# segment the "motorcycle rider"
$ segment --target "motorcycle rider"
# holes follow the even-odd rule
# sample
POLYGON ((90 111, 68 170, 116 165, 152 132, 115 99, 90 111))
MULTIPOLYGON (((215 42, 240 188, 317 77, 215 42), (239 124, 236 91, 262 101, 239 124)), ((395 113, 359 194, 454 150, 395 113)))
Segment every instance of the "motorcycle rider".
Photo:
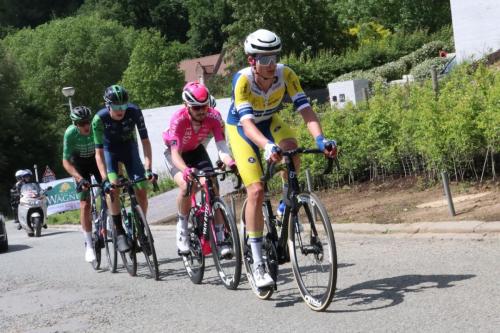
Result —
POLYGON ((19 230, 23 227, 19 224, 18 213, 18 207, 20 200, 20 190, 24 182, 23 181, 23 175, 27 172, 23 169, 19 169, 21 170, 17 170, 15 174, 16 182, 10 191, 10 200, 11 208, 13 212, 14 216, 14 221, 17 225, 17 229, 19 230))
POLYGON ((64 137, 62 166, 74 179, 76 184, 76 188, 80 201, 80 221, 85 243, 85 260, 90 263, 96 259, 93 248, 92 233, 91 206, 89 192, 91 180, 91 176, 94 175, 96 181, 100 183, 101 179, 95 158, 95 148, 91 124, 92 116, 91 110, 85 106, 77 106, 71 110, 70 117, 73 123, 66 130, 64 137))

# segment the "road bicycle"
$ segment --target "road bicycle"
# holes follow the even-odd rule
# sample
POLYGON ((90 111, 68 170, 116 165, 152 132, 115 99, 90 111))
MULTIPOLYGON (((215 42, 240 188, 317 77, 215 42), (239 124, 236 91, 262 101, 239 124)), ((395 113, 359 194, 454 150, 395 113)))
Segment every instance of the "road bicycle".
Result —
MULTIPOLYGON (((211 253, 218 274, 226 288, 234 290, 239 286, 241 271, 241 255, 239 235, 233 214, 222 198, 215 194, 216 179, 219 175, 223 181, 227 174, 235 173, 231 170, 223 170, 219 167, 212 172, 197 171, 193 176, 194 180, 187 183, 188 190, 186 196, 191 196, 191 208, 188 215, 189 244, 190 252, 186 255, 182 255, 184 266, 192 282, 199 285, 204 277, 205 263, 205 257, 211 253), (223 239, 218 239, 215 224, 217 217, 223 226, 223 239), (196 191, 191 192, 194 183, 201 188, 200 200, 196 201, 196 191), (224 246, 228 253, 222 254, 224 246)), ((235 188, 239 188, 241 184, 241 179, 238 174, 238 183, 235 188)))
POLYGON ((107 211, 106 201, 103 192, 100 190, 101 184, 91 184, 89 189, 91 206, 91 214, 93 225, 93 234, 92 232, 93 247, 96 260, 92 261, 92 265, 95 270, 99 270, 101 268, 102 254, 102 250, 104 247, 109 270, 112 272, 116 272, 117 264, 117 251, 112 242, 112 230, 107 211), (97 206, 97 198, 100 198, 100 207, 97 206))
MULTIPOLYGON (((136 276, 137 272, 137 252, 143 253, 152 278, 159 281, 159 267, 153 237, 150 228, 143 211, 138 203, 133 185, 145 179, 131 180, 121 177, 118 184, 111 185, 115 188, 122 188, 119 198, 120 202, 120 208, 123 227, 127 237, 131 245, 130 251, 124 253, 120 252, 121 259, 128 273, 132 276, 136 276), (127 201, 131 207, 127 208, 127 201)), ((156 181, 158 175, 154 175, 153 187, 156 192, 159 189, 156 181)), ((113 242, 116 250, 116 234, 113 232, 113 242)))
MULTIPOLYGON (((242 234, 242 246, 243 260, 249 282, 254 293, 261 299, 268 299, 277 288, 278 266, 291 261, 293 273, 301 296, 305 302, 314 311, 324 311, 332 301, 336 287, 337 271, 337 259, 334 235, 328 214, 320 200, 314 193, 301 191, 292 157, 301 154, 323 154, 323 151, 316 149, 297 148, 292 150, 282 152, 284 159, 284 168, 287 172, 289 188, 287 195, 286 207, 281 220, 274 215, 267 183, 277 169, 273 163, 268 164, 265 175, 260 179, 264 182, 265 194, 262 210, 264 221, 264 236, 262 248, 263 258, 269 273, 275 282, 273 286, 262 288, 256 287, 253 277, 252 270, 253 259, 245 222, 245 210, 247 201, 244 202, 241 214, 242 234)), ((333 159, 329 159, 324 174, 330 173, 333 165, 333 159)))

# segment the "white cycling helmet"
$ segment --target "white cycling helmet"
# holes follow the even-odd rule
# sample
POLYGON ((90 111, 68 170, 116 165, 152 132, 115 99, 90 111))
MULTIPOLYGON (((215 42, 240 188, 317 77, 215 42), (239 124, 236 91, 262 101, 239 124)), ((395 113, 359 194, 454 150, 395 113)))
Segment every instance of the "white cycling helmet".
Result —
POLYGON ((33 175, 30 169, 25 169, 24 172, 25 172, 23 176, 31 176, 33 175))
POLYGON ((266 54, 275 54, 281 51, 281 47, 282 47, 280 38, 273 32, 264 29, 260 29, 248 35, 244 43, 244 50, 247 55, 266 54))

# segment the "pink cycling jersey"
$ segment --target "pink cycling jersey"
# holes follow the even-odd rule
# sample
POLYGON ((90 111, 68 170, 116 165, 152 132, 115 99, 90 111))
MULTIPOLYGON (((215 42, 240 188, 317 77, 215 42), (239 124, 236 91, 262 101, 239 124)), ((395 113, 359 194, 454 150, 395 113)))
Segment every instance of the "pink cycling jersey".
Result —
POLYGON ((180 153, 191 151, 195 149, 213 133, 216 142, 225 141, 224 128, 224 123, 219 112, 213 108, 209 108, 206 116, 202 122, 200 128, 195 132, 193 128, 191 118, 189 114, 188 109, 184 107, 173 114, 170 121, 170 126, 163 132, 162 136, 165 144, 171 148, 176 148, 180 153))

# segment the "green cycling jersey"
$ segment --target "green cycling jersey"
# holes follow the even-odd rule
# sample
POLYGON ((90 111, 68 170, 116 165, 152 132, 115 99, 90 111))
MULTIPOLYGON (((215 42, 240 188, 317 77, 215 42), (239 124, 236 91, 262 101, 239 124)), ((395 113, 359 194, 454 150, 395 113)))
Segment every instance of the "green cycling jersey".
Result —
POLYGON ((74 125, 70 125, 66 130, 64 135, 63 154, 63 159, 68 161, 72 159, 83 159, 94 158, 95 154, 95 147, 92 128, 90 134, 86 136, 81 134, 78 128, 74 125))

